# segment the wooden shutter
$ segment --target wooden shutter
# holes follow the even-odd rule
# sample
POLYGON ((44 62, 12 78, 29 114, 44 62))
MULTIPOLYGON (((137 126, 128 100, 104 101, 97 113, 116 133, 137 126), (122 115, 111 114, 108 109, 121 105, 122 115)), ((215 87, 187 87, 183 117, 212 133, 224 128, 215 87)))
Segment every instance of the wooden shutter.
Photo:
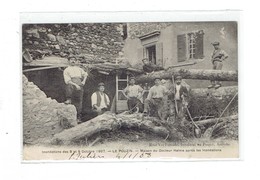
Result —
POLYGON ((156 64, 163 67, 163 43, 157 43, 156 46, 156 64))
POLYGON ((204 47, 203 47, 204 45, 203 44, 204 34, 202 30, 196 33, 195 34, 195 53, 194 58, 196 59, 200 59, 204 58, 204 50, 203 52, 204 47))
POLYGON ((181 34, 183 35, 178 35, 177 38, 177 49, 178 47, 177 51, 178 57, 178 62, 181 62, 186 60, 186 53, 187 49, 186 44, 186 34, 181 34))

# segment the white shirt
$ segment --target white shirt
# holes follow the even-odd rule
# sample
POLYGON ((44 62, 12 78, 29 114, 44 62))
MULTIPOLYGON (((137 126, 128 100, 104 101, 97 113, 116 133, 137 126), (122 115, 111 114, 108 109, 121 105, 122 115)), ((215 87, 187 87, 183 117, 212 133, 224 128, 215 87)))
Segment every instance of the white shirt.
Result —
MULTIPOLYGON (((98 92, 99 93, 101 97, 100 108, 102 109, 103 108, 107 108, 110 103, 109 97, 104 93, 102 93, 102 94, 98 92), (107 103, 106 105, 105 101, 105 97, 106 97, 107 103)), ((96 92, 92 94, 91 99, 92 107, 95 105, 97 105, 97 96, 96 92)))
POLYGON ((70 66, 66 68, 63 73, 65 83, 68 84, 69 81, 71 81, 71 78, 82 78, 88 75, 87 72, 86 72, 81 68, 77 66, 70 66))
POLYGON ((123 89, 124 93, 126 93, 128 97, 138 97, 143 90, 143 88, 141 86, 137 85, 131 85, 127 86, 124 90, 123 89))
POLYGON ((176 87, 175 100, 181 100, 180 95, 180 91, 181 85, 177 85, 176 83, 175 89, 176 87))
POLYGON ((159 86, 154 85, 149 91, 149 93, 147 97, 147 99, 158 98, 163 98, 165 94, 166 92, 167 94, 167 90, 166 87, 162 85, 157 85, 159 86))

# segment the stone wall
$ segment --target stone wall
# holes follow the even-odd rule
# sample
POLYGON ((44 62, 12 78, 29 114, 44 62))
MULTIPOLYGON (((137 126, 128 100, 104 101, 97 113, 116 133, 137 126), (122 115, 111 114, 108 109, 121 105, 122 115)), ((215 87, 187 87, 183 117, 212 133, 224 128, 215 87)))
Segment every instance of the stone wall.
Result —
POLYGON ((77 124, 76 117, 76 108, 72 105, 66 105, 62 103, 58 103, 57 101, 47 97, 45 93, 38 88, 34 83, 28 81, 28 80, 23 74, 23 144, 41 144, 45 142, 49 139, 55 134, 60 132, 64 129, 69 128, 77 124))
POLYGON ((77 55, 81 57, 83 62, 94 61, 115 61, 115 58, 122 58, 123 54, 122 49, 124 45, 123 36, 124 38, 123 27, 123 23, 81 23, 79 24, 23 24, 23 37, 22 42, 23 46, 23 50, 28 49, 32 55, 34 59, 38 59, 42 58, 42 54, 49 55, 57 55, 63 57, 68 57, 69 54, 77 55))
POLYGON ((166 28, 168 26, 172 24, 172 23, 153 22, 145 22, 143 23, 128 23, 128 36, 132 39, 137 38, 146 34, 147 34, 151 33, 155 31, 159 31, 166 28))

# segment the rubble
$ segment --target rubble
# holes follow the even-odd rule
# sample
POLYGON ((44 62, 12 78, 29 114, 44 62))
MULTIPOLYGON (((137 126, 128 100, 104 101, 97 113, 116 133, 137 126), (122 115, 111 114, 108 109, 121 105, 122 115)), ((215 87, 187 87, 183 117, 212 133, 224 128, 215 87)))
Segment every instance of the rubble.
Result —
POLYGON ((36 144, 43 143, 46 139, 50 139, 54 135, 62 131, 67 128, 73 127, 77 124, 76 117, 76 108, 72 105, 66 105, 62 103, 58 103, 57 101, 47 97, 45 93, 38 88, 34 83, 28 81, 28 80, 23 74, 23 138, 25 144, 36 144))

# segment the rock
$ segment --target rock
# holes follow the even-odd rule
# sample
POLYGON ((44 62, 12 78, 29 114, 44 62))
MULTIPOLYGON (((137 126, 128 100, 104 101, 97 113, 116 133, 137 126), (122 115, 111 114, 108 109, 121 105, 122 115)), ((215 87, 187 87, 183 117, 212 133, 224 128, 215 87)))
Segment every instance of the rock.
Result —
POLYGON ((39 45, 39 42, 35 41, 34 40, 34 45, 39 45))
POLYGON ((56 40, 56 36, 52 34, 47 34, 47 36, 50 41, 55 42, 56 40))
POLYGON ((92 43, 91 46, 94 50, 95 49, 98 47, 96 45, 92 43))
POLYGON ((120 57, 123 57, 124 55, 124 53, 122 52, 120 52, 118 53, 120 57))
POLYGON ((104 45, 107 45, 108 43, 105 39, 103 42, 104 45))
POLYGON ((73 52, 74 52, 72 48, 69 48, 68 51, 71 55, 73 52))
POLYGON ((26 33, 31 36, 36 38, 40 38, 40 36, 38 32, 38 29, 28 29, 30 30, 26 30, 26 33))
POLYGON ((59 36, 56 36, 57 41, 62 45, 66 46, 67 44, 63 37, 58 35, 59 36))
POLYGON ((54 45, 54 47, 55 49, 60 50, 61 49, 59 45, 54 45))
POLYGON ((81 42, 81 38, 80 37, 76 37, 76 41, 79 42, 81 42))
POLYGON ((46 33, 47 31, 48 30, 44 27, 42 27, 37 30, 42 33, 46 33))
POLYGON ((72 33, 74 34, 70 34, 73 36, 78 36, 78 33, 72 33))

